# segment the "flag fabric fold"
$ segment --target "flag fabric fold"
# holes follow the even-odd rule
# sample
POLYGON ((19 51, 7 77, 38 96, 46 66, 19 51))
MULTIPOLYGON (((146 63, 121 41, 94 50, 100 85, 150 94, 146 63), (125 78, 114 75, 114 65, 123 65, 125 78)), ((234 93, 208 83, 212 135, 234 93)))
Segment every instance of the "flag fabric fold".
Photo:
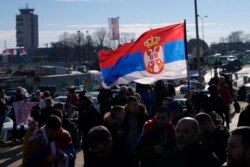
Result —
POLYGON ((149 84, 161 79, 175 79, 187 77, 187 64, 186 66, 187 57, 185 47, 186 42, 185 39, 185 25, 186 24, 182 23, 151 30, 146 32, 142 35, 134 42, 125 44, 116 49, 117 50, 109 51, 103 50, 99 52, 100 65, 103 77, 104 82, 109 86, 125 83, 132 81, 138 82, 144 84, 149 84))

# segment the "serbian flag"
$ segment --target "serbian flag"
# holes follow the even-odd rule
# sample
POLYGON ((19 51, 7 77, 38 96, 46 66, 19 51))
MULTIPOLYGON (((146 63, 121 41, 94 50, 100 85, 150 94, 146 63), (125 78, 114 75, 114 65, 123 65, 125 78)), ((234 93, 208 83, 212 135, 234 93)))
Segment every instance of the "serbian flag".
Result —
POLYGON ((187 67, 186 63, 187 59, 186 46, 186 32, 185 23, 181 23, 161 28, 151 30, 146 32, 141 36, 134 42, 125 44, 113 51, 107 51, 103 50, 99 52, 100 65, 103 77, 104 82, 109 86, 115 85, 123 83, 127 83, 133 81, 143 84, 149 84, 161 79, 174 79, 183 78, 187 77, 187 67))

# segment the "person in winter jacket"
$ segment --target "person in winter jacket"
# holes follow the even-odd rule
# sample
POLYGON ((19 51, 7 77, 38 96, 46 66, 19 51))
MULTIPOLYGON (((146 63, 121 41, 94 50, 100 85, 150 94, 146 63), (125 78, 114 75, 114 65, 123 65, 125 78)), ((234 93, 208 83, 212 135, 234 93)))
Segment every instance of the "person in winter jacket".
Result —
POLYGON ((107 128, 103 126, 94 126, 89 132, 87 136, 87 139, 88 147, 90 151, 88 156, 83 160, 85 160, 84 167, 139 167, 139 164, 135 161, 134 157, 130 155, 129 147, 119 147, 118 145, 114 144, 113 138, 111 134, 107 128))
POLYGON ((100 112, 104 115, 105 113, 110 111, 111 109, 113 99, 113 95, 111 89, 100 88, 99 94, 98 94, 97 98, 98 102, 100 105, 100 112))
POLYGON ((213 108, 213 109, 223 120, 223 124, 226 123, 226 126, 229 128, 230 121, 229 116, 229 111, 227 105, 224 103, 222 98, 220 94, 219 93, 218 87, 216 85, 212 85, 208 88, 210 95, 208 99, 208 101, 212 104, 213 108))
POLYGON ((119 146, 120 147, 129 147, 129 145, 128 141, 123 132, 121 128, 122 123, 123 123, 125 116, 125 110, 123 106, 116 105, 112 107, 111 111, 106 113, 104 117, 104 126, 107 127, 111 134, 113 139, 113 143, 119 146))
POLYGON ((126 107, 125 108, 125 117, 124 121, 122 125, 122 129, 125 135, 128 139, 129 140, 130 148, 134 151, 137 141, 140 136, 141 135, 144 124, 149 118, 149 117, 146 112, 146 108, 141 107, 137 98, 133 96, 131 96, 128 98, 128 102, 126 107))
POLYGON ((220 115, 217 114, 213 109, 213 107, 211 103, 209 102, 203 102, 201 105, 200 111, 201 113, 205 113, 209 115, 211 118, 213 122, 216 127, 224 125, 223 124, 223 120, 220 116, 220 115))
POLYGON ((239 127, 240 126, 250 126, 250 93, 249 95, 248 93, 247 98, 246 100, 248 104, 244 110, 240 113, 238 122, 237 126, 239 127))
POLYGON ((227 162, 222 166, 225 167, 249 167, 250 165, 250 154, 249 156, 250 148, 250 127, 246 126, 241 126, 243 127, 238 127, 232 131, 228 141, 228 145, 226 149, 227 155, 227 162))
POLYGON ((229 133, 228 129, 224 126, 223 125, 217 126, 214 124, 211 118, 208 114, 204 113, 200 113, 195 116, 195 118, 199 124, 200 138, 201 142, 211 149, 216 155, 219 159, 221 163, 224 163, 226 160, 226 152, 227 142, 230 134, 229 133))
POLYGON ((84 158, 86 158, 89 152, 89 150, 87 146, 87 140, 86 142, 87 135, 90 129, 94 127, 95 126, 104 124, 103 123, 103 117, 101 113, 97 110, 91 101, 88 97, 84 95, 79 97, 79 104, 78 113, 79 111, 78 120, 79 138, 79 139, 82 143, 83 150, 84 154, 84 158))
POLYGON ((179 120, 175 129, 175 131, 177 150, 166 158, 166 162, 165 166, 178 167, 221 167, 220 162, 213 152, 202 144, 199 139, 199 125, 197 121, 193 118, 189 117, 185 117, 180 120, 179 120))
POLYGON ((155 116, 151 119, 146 122, 144 126, 142 134, 138 141, 137 147, 136 148, 136 152, 138 157, 141 162, 141 167, 145 167, 158 166, 164 158, 165 155, 171 153, 175 147, 175 134, 174 127, 169 123, 167 111, 164 109, 159 109, 161 110, 157 110, 155 116))
POLYGON ((69 133, 61 127, 61 121, 59 117, 52 115, 48 120, 45 126, 42 127, 31 135, 28 140, 28 143, 24 149, 23 156, 23 167, 58 167, 63 166, 73 167, 75 162, 76 155, 75 151, 73 147, 72 141, 69 133))

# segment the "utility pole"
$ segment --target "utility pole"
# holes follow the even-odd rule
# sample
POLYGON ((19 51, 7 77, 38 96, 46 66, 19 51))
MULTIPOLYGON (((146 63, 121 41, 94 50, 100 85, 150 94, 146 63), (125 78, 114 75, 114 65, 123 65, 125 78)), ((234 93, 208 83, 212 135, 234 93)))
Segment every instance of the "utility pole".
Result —
POLYGON ((197 56, 196 54, 197 58, 197 68, 199 79, 197 80, 201 81, 201 70, 200 66, 201 68, 200 53, 200 49, 199 36, 198 21, 198 17, 197 4, 197 0, 194 0, 195 14, 195 18, 196 34, 196 52, 197 56))

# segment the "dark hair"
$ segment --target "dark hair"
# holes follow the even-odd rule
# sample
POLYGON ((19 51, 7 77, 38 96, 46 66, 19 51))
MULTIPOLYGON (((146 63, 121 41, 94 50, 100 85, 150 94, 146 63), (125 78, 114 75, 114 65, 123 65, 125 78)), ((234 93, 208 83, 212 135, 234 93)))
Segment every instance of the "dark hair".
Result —
POLYGON ((54 115, 51 115, 48 119, 46 124, 46 128, 56 130, 60 129, 62 125, 61 120, 58 116, 54 115))
POLYGON ((75 93, 76 87, 72 86, 71 85, 68 89, 68 92, 73 93, 75 93))
POLYGON ((245 149, 246 148, 250 148, 250 127, 246 126, 240 126, 242 127, 237 127, 237 128, 231 131, 231 135, 236 135, 241 136, 241 142, 245 149))
POLYGON ((180 110, 182 113, 183 111, 183 109, 181 104, 177 101, 174 100, 170 102, 168 106, 168 110, 170 111, 179 109, 177 110, 180 110))
POLYGON ((52 104, 52 98, 48 97, 49 98, 46 98, 45 102, 48 103, 46 102, 51 102, 52 104))
POLYGON ((127 101, 128 103, 131 102, 138 101, 138 99, 134 96, 129 96, 127 101))
POLYGON ((212 95, 217 95, 218 93, 218 89, 216 85, 214 84, 212 84, 208 89, 209 93, 212 95))
POLYGON ((109 131, 106 127, 102 126, 96 126, 91 129, 90 130, 87 135, 87 142, 89 147, 94 147, 98 144, 101 143, 105 143, 109 140, 112 139, 111 133, 109 131))
POLYGON ((43 97, 46 98, 50 96, 51 95, 49 91, 45 91, 44 93, 43 91, 43 97))
POLYGON ((204 122, 208 122, 212 123, 213 122, 210 116, 211 115, 206 114, 208 113, 201 113, 203 112, 199 113, 195 116, 195 119, 200 123, 198 124, 203 124, 204 122))
POLYGON ((59 102, 59 103, 54 104, 53 108, 56 109, 62 110, 60 109, 64 108, 64 105, 63 104, 59 102))
POLYGON ((168 113, 168 109, 164 108, 156 108, 155 113, 164 113, 164 112, 168 113))
POLYGON ((204 110, 205 113, 210 113, 214 110, 212 104, 209 102, 202 102, 200 106, 200 108, 204 110))
POLYGON ((80 102, 84 101, 88 103, 89 104, 91 104, 92 103, 90 99, 85 95, 81 95, 80 97, 79 95, 79 100, 80 102))
POLYGON ((53 109, 52 112, 53 115, 58 116, 62 121, 63 117, 63 114, 61 110, 59 109, 53 109))
POLYGON ((132 87, 129 86, 127 89, 128 92, 132 92, 135 93, 135 92, 132 87))
POLYGON ((115 114, 118 112, 124 111, 124 107, 120 105, 116 105, 114 106, 113 106, 110 113, 111 117, 111 118, 115 119, 115 114))

